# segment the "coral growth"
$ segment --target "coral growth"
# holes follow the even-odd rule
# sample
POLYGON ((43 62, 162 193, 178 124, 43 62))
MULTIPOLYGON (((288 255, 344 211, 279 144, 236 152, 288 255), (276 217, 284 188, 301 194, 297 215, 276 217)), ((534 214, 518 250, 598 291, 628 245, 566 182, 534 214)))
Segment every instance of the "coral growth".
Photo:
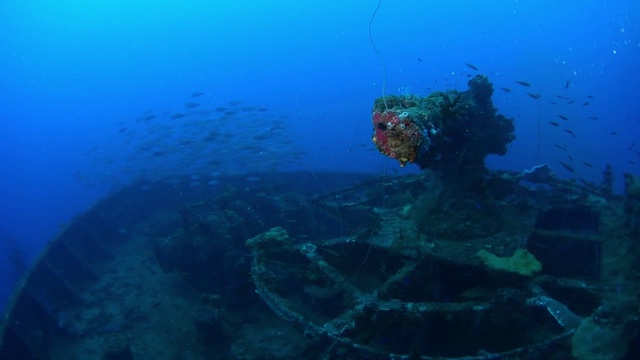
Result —
POLYGON ((414 95, 390 96, 383 101, 378 98, 374 103, 373 111, 374 141, 379 151, 385 155, 400 161, 401 166, 413 161, 422 168, 438 169, 446 173, 470 174, 484 170, 484 159, 488 154, 505 155, 507 151, 507 145, 515 138, 513 120, 497 114, 492 102, 493 87, 486 76, 477 75, 468 82, 469 90, 462 92, 452 90, 445 92, 435 92, 426 97, 419 97, 414 95), (405 125, 399 130, 397 125, 405 125), (402 114, 408 115, 403 119, 402 114))
POLYGON ((414 162, 417 155, 417 150, 423 141, 423 137, 421 129, 415 122, 411 120, 409 113, 405 111, 398 114, 393 111, 384 111, 382 112, 374 111, 372 118, 374 129, 373 141, 380 152, 387 156, 400 162, 400 166, 405 166, 407 162, 414 162))

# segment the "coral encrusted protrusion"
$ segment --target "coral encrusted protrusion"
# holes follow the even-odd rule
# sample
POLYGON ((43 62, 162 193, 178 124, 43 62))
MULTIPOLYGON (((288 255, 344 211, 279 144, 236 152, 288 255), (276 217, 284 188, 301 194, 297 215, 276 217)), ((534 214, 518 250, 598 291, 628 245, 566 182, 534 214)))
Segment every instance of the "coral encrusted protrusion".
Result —
POLYGON ((381 153, 391 158, 399 161, 403 168, 407 162, 413 163, 417 155, 418 149, 423 140, 423 135, 421 130, 411 119, 408 112, 405 111, 399 114, 391 110, 387 110, 382 112, 376 111, 373 112, 372 119, 374 130, 373 142, 381 153))
POLYGON ((372 120, 374 128, 373 140, 380 152, 389 157, 398 160, 403 167, 407 162, 414 163, 421 168, 429 168, 440 173, 466 179, 480 180, 485 169, 484 159, 489 155, 493 154, 501 156, 507 153, 508 145, 514 138, 514 120, 498 114, 492 102, 493 86, 486 76, 477 75, 468 81, 469 90, 464 91, 452 90, 431 92, 427 97, 409 94, 399 96, 391 95, 374 100, 372 120))

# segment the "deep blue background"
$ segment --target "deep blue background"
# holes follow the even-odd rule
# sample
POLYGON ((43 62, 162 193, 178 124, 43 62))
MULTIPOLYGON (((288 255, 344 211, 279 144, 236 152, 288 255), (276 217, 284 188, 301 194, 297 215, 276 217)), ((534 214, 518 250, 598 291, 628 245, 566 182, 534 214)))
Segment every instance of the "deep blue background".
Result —
MULTIPOLYGON (((0 96, 2 129, 0 133, 0 248, 0 275, 4 280, 11 276, 10 251, 21 251, 32 260, 63 224, 108 193, 108 184, 85 189, 73 176, 78 170, 91 171, 82 155, 97 144, 106 145, 120 121, 135 118, 148 109, 159 110, 180 102, 193 91, 202 91, 224 102, 234 99, 267 105, 276 112, 290 114, 302 132, 300 138, 309 153, 301 168, 374 172, 391 171, 408 172, 370 148, 372 102, 382 94, 382 66, 368 39, 368 25, 377 1, 222 1, 37 0, 5 2, 0 6, 0 96)), ((467 1, 385 0, 373 22, 372 33, 387 69, 386 94, 412 93, 427 95, 431 90, 466 89, 467 74, 474 73, 465 63, 472 63, 498 87, 511 87, 511 94, 497 90, 493 99, 500 112, 516 119, 517 137, 506 157, 489 160, 492 167, 524 169, 539 161, 550 163, 559 176, 599 181, 605 162, 614 164, 617 191, 621 191, 621 172, 638 172, 639 156, 625 149, 638 139, 636 150, 640 150, 640 71, 640 2, 633 0, 615 1, 467 1), (567 115, 576 139, 546 123, 558 120, 557 114, 567 115), (558 164, 572 155, 578 172, 572 175, 558 164), (572 97, 577 104, 550 105, 556 94, 572 97), (520 79, 532 83, 530 90, 513 83, 520 79), (543 95, 539 102, 525 95, 527 91, 543 95), (536 134, 539 113, 542 120, 541 137, 536 134), (553 144, 568 145, 567 151, 559 151, 553 144), (581 106, 588 95, 593 96, 588 107, 581 106), (593 170, 579 165, 585 161, 594 164, 593 170)), ((0 298, 10 290, 4 285, 0 298)))

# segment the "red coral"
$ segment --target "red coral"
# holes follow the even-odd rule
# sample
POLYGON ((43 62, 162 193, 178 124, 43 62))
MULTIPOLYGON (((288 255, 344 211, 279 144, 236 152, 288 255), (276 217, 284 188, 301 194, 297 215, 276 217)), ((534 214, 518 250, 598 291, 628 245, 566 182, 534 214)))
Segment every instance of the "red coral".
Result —
POLYGON ((407 162, 413 162, 417 154, 417 150, 422 140, 422 133, 419 128, 410 118, 408 114, 403 113, 401 118, 396 112, 387 110, 383 112, 374 111, 372 118, 374 129, 373 141, 376 145, 377 149, 383 154, 399 161, 401 166, 405 166, 407 162))

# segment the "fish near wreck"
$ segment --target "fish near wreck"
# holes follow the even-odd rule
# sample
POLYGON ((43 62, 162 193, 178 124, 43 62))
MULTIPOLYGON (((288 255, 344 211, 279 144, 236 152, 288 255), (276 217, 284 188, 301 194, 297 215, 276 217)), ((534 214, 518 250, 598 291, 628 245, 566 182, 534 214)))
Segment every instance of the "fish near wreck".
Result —
POLYGON ((567 129, 564 129, 562 130, 569 134, 574 138, 576 138, 577 137, 575 133, 571 130, 567 129))
POLYGON ((477 71, 478 70, 480 69, 478 67, 474 65, 469 63, 465 63, 465 65, 473 70, 477 71))
POLYGON ((477 75, 468 82, 469 89, 463 92, 456 91, 434 92, 425 98, 413 95, 393 96, 376 99, 372 112, 373 142, 382 154, 396 160, 403 166, 409 163, 415 163, 421 168, 448 170, 455 172, 473 171, 484 169, 484 159, 488 154, 504 155, 507 151, 507 145, 515 138, 513 120, 497 114, 492 102, 493 86, 486 76, 477 75))
POLYGON ((562 167, 568 171, 572 173, 574 173, 576 172, 575 168, 574 168, 566 163, 562 162, 559 162, 562 167))

